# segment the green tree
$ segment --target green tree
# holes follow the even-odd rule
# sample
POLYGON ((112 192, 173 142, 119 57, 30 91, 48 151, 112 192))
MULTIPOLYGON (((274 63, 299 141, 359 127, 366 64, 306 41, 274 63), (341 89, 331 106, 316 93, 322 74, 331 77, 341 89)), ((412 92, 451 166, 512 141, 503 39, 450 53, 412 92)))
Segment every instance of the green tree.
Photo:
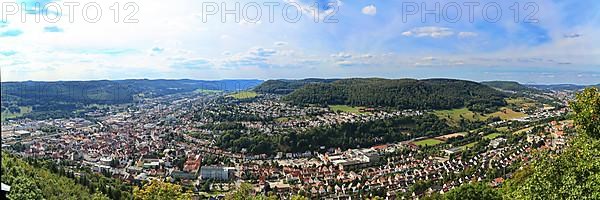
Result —
POLYGON ((16 200, 22 200, 39 199, 43 199, 42 192, 32 180, 24 176, 20 176, 15 179, 11 188, 11 190, 8 196, 9 199, 16 200))
POLYGON ((582 92, 577 95, 577 100, 571 103, 570 106, 576 114, 574 118, 575 123, 578 127, 580 133, 586 134, 596 139, 600 139, 600 93, 598 88, 588 88, 582 92))
POLYGON ((444 199, 451 200, 479 200, 483 199, 488 200, 498 200, 502 199, 501 194, 496 190, 492 188, 488 185, 484 183, 474 183, 472 184, 465 184, 461 186, 450 191, 444 195, 444 199))
POLYGON ((253 189, 252 185, 247 183, 242 183, 238 188, 237 190, 225 196, 225 199, 228 200, 243 200, 250 199, 251 195, 252 195, 253 189))
POLYGON ((94 200, 110 200, 110 198, 104 194, 99 192, 97 192, 93 194, 91 199, 94 200))
POLYGON ((152 181, 148 183, 141 188, 135 187, 134 190, 134 199, 139 200, 170 200, 174 199, 179 200, 185 200, 192 199, 191 193, 184 193, 182 187, 179 185, 164 182, 156 180, 152 180, 152 181))
POLYGON ((295 195, 291 197, 291 200, 307 200, 309 199, 305 197, 300 195, 295 195))

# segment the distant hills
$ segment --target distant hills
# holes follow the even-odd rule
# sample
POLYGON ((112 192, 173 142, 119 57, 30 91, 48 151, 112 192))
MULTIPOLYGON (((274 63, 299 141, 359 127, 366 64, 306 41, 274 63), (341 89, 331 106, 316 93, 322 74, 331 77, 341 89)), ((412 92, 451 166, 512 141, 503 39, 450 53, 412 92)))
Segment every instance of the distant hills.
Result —
POLYGON ((491 112, 506 104, 503 99, 511 93, 534 93, 551 90, 579 90, 587 87, 578 85, 524 85, 516 82, 506 81, 491 81, 479 83, 470 81, 447 79, 428 79, 424 80, 404 79, 355 78, 357 79, 314 79, 292 80, 221 80, 215 81, 193 80, 150 80, 144 79, 122 80, 74 81, 42 82, 31 81, 21 82, 3 82, 1 88, 2 116, 19 116, 33 112, 23 117, 36 117, 32 114, 44 113, 41 118, 55 116, 68 116, 73 112, 89 105, 106 104, 120 104, 133 102, 136 97, 154 97, 203 90, 238 91, 251 89, 259 93, 277 94, 284 95, 284 100, 298 104, 318 104, 325 105, 340 104, 357 106, 429 109, 445 109, 467 107, 472 111, 491 112))
POLYGON ((192 80, 154 80, 141 79, 137 80, 118 80, 80 81, 38 82, 33 81, 19 82, 3 82, 1 87, 2 101, 2 113, 11 109, 13 113, 23 107, 30 107, 34 112, 39 113, 45 112, 48 116, 63 114, 79 109, 87 105, 98 104, 115 104, 130 103, 134 101, 135 96, 153 97, 188 92, 192 92, 198 90, 211 90, 230 91, 247 90, 255 87, 264 81, 258 80, 224 80, 214 81, 192 80))
MULTIPOLYGON (((528 87, 535 88, 541 90, 581 90, 587 87, 594 87, 592 86, 579 85, 569 84, 555 84, 553 85, 527 85, 528 87)), ((596 85, 593 86, 597 87, 600 87, 600 84, 596 85)))
POLYGON ((546 91, 552 91, 569 90, 573 91, 582 90, 588 87, 600 87, 600 84, 594 85, 587 85, 565 84, 550 84, 546 85, 540 84, 523 84, 513 81, 486 81, 481 83, 489 86, 495 88, 507 91, 520 92, 532 92, 534 93, 546 91))
POLYGON ((35 82, 31 81, 23 82, 8 82, 2 83, 2 95, 11 99, 21 99, 25 101, 50 101, 96 103, 127 103, 132 101, 134 95, 140 94, 156 96, 166 95, 185 92, 191 92, 199 89, 208 90, 230 91, 245 90, 252 88, 263 82, 259 80, 226 80, 214 81, 192 80, 151 80, 141 79, 139 80, 118 80, 112 81, 108 80, 92 81, 72 81, 50 82, 35 82))
POLYGON ((331 83, 340 79, 304 79, 302 80, 269 80, 263 83, 253 90, 259 93, 284 94, 288 94, 308 84, 317 83, 331 83))
POLYGON ((481 82, 482 84, 498 89, 506 91, 519 92, 540 92, 538 89, 526 86, 514 81, 487 81, 485 82, 481 82))
POLYGON ((284 91, 289 94, 285 96, 284 100, 299 104, 318 104, 327 105, 340 104, 356 106, 393 107, 404 109, 446 109, 468 107, 475 111, 490 112, 495 110, 500 106, 506 105, 504 99, 507 95, 486 85, 470 81, 447 79, 428 79, 424 80, 406 79, 398 79, 394 80, 388 79, 369 78, 363 79, 321 80, 317 81, 309 80, 266 82, 254 89, 259 92, 284 91), (275 90, 268 90, 264 88, 278 88, 275 90))

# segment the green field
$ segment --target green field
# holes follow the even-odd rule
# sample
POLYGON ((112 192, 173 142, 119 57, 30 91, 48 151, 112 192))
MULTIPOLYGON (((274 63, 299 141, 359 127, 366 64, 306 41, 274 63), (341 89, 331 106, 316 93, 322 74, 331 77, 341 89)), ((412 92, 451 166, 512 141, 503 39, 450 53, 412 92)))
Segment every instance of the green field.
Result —
POLYGON ((503 134, 497 133, 494 133, 484 136, 485 139, 491 140, 496 138, 502 135, 503 134))
POLYGON ((509 131, 509 127, 499 127, 495 129, 498 131, 504 132, 509 131))
POLYGON ((511 109, 507 108, 501 108, 501 110, 497 112, 487 115, 485 116, 490 117, 499 117, 503 120, 507 120, 525 117, 528 115, 520 112, 517 112, 511 109))
POLYGON ((442 143, 444 142, 436 139, 424 139, 426 140, 415 141, 414 144, 420 146, 420 147, 427 146, 434 146, 442 143))
POLYGON ((290 120, 290 118, 288 117, 279 117, 281 118, 276 118, 275 121, 278 122, 286 122, 290 120))
POLYGON ((475 113, 471 111, 466 108, 460 108, 462 109, 443 110, 439 110, 434 112, 434 114, 438 116, 439 118, 446 119, 450 122, 457 123, 459 122, 461 118, 470 121, 479 121, 487 118, 484 116, 475 113))
POLYGON ((241 91, 243 92, 238 92, 230 95, 227 97, 231 97, 237 99, 249 99, 257 97, 259 95, 256 92, 252 91, 241 91))
POLYGON ((20 112, 18 113, 13 113, 6 111, 1 113, 1 121, 5 121, 5 120, 19 117, 23 116, 23 115, 31 112, 32 110, 32 108, 30 107, 20 106, 20 112))
POLYGON ((527 98, 519 97, 517 98, 507 98, 506 101, 508 104, 523 108, 529 108, 536 107, 538 106, 536 102, 534 100, 527 98))
POLYGON ((330 109, 335 112, 340 111, 340 112, 357 113, 363 113, 359 111, 362 109, 364 109, 364 107, 355 107, 344 105, 329 105, 330 109))
POLYGON ((532 127, 528 127, 530 128, 525 128, 518 131, 514 132, 515 135, 519 135, 528 131, 532 130, 534 128, 532 127))
POLYGON ((468 121, 484 121, 491 117, 499 117, 503 120, 507 120, 512 119, 519 118, 527 116, 525 113, 516 112, 511 109, 507 108, 503 108, 499 111, 494 113, 484 115, 477 113, 471 111, 466 108, 460 108, 462 109, 442 110, 438 110, 433 113, 441 119, 446 119, 450 125, 458 125, 458 124, 462 118, 468 121))
POLYGON ((465 149, 471 148, 475 146, 477 143, 478 142, 474 142, 467 144, 460 147, 461 148, 464 150, 465 149))

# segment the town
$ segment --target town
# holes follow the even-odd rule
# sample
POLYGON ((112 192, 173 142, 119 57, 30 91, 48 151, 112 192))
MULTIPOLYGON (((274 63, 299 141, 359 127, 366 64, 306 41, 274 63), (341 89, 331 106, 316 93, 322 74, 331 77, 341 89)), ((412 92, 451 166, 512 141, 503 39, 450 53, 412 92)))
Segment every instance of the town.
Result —
MULTIPOLYGON (((362 198, 376 196, 384 197, 413 198, 434 193, 442 194, 465 183, 476 181, 485 181, 494 187, 502 185, 504 180, 511 177, 515 170, 532 159, 530 152, 541 150, 559 153, 565 145, 565 141, 573 134, 573 122, 563 118, 570 111, 565 107, 555 107, 545 106, 520 110, 527 115, 498 121, 491 121, 472 130, 411 139, 365 147, 347 148, 320 146, 314 150, 298 152, 284 151, 257 154, 245 148, 221 148, 218 142, 232 127, 241 132, 252 130, 271 136, 290 131, 304 131, 317 127, 326 127, 352 123, 362 123, 399 117, 416 117, 436 112, 431 110, 397 110, 385 108, 355 108, 351 111, 331 106, 299 106, 280 101, 280 96, 268 94, 248 97, 218 92, 214 93, 193 93, 170 95, 154 98, 146 98, 139 102, 124 106, 110 106, 90 111, 82 118, 66 118, 43 120, 18 119, 2 122, 2 148, 24 157, 47 158, 57 161, 68 160, 80 167, 86 167, 97 173, 121 180, 130 184, 139 184, 151 180, 162 180, 182 185, 199 196, 219 198, 242 183, 251 183, 257 193, 273 194, 283 198, 298 194, 303 196, 315 198, 362 198)), ((559 104, 565 105, 570 97, 563 93, 548 94, 561 100, 559 104)))

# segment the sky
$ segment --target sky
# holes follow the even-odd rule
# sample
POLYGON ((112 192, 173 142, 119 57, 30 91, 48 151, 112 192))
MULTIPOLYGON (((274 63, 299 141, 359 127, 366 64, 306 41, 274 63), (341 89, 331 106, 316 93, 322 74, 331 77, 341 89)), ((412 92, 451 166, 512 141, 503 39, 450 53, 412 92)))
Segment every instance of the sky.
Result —
POLYGON ((369 77, 398 78, 454 78, 478 81, 495 80, 509 80, 523 83, 548 84, 566 83, 583 84, 600 84, 600 0, 499 0, 495 1, 433 0, 414 1, 392 0, 216 0, 175 0, 169 1, 147 0, 58 1, 48 0, 0 0, 2 9, 0 25, 0 68, 2 81, 41 81, 119 79, 276 79, 369 77))

